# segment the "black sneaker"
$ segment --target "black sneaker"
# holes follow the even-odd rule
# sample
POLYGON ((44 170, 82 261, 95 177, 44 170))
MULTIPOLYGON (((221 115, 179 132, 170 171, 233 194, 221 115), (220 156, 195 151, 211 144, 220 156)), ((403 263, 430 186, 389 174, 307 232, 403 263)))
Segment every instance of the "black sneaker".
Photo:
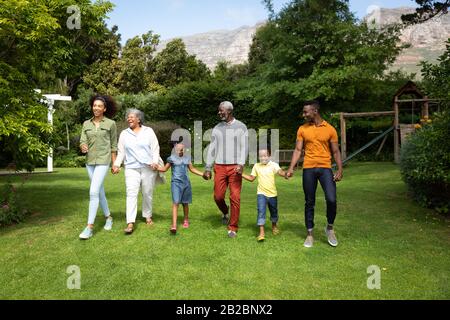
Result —
POLYGON ((224 214, 222 218, 222 224, 227 225, 228 225, 229 221, 229 217, 228 214, 224 214))

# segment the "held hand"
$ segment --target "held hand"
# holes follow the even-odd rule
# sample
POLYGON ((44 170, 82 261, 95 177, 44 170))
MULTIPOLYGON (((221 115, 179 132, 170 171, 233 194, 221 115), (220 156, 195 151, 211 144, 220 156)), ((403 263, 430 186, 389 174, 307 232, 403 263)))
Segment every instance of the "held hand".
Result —
POLYGON ((333 178, 335 182, 338 182, 342 180, 343 176, 343 172, 338 170, 334 175, 333 178))
POLYGON ((209 171, 205 171, 203 174, 203 178, 206 180, 210 180, 211 178, 211 172, 209 171))
POLYGON ((243 173, 243 166, 241 165, 237 165, 235 169, 235 172, 240 175, 243 173))
POLYGON ((120 172, 120 168, 116 166, 113 166, 111 169, 112 174, 118 174, 120 172))
POLYGON ((85 154, 88 152, 88 146, 85 144, 84 144, 80 146, 81 152, 85 154))
POLYGON ((286 177, 287 179, 293 177, 293 169, 288 169, 288 171, 286 173, 286 177))
POLYGON ((157 171, 159 167, 159 165, 157 164, 150 164, 149 166, 152 170, 157 171))

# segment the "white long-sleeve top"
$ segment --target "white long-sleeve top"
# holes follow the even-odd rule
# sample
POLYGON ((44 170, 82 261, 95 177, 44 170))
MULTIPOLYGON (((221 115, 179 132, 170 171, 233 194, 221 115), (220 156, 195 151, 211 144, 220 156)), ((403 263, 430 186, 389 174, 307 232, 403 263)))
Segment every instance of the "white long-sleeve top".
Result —
POLYGON ((160 157, 160 147, 155 133, 151 127, 142 126, 140 131, 136 133, 130 128, 123 130, 120 135, 118 143, 118 154, 114 163, 114 166, 120 167, 123 161, 126 168, 136 169, 148 166, 150 164, 157 164, 160 157))

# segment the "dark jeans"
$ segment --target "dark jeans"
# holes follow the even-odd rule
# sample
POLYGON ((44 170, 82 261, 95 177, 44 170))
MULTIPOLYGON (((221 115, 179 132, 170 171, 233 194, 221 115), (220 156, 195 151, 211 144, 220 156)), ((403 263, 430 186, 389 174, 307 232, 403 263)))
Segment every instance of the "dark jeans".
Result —
POLYGON ((303 188, 305 196, 305 224, 307 229, 309 230, 314 228, 314 212, 317 183, 319 181, 325 194, 327 209, 327 218, 328 224, 333 224, 335 220, 337 207, 336 200, 336 184, 333 178, 333 173, 331 169, 327 168, 313 168, 309 169, 303 169, 303 188))
POLYGON ((266 215, 266 208, 268 205, 269 209, 272 223, 277 223, 278 221, 277 197, 268 197, 264 195, 258 193, 257 198, 257 212, 258 210, 257 225, 259 226, 263 226, 265 225, 266 215))

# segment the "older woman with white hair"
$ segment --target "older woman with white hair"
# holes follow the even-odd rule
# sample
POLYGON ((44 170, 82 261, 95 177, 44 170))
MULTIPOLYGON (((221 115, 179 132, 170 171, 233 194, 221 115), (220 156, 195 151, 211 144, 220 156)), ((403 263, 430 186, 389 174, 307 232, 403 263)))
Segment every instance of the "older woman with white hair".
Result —
POLYGON ((123 161, 125 168, 126 192, 126 210, 127 226, 124 232, 130 235, 133 231, 137 213, 137 206, 139 189, 142 185, 142 215, 146 220, 147 225, 153 225, 152 214, 152 206, 153 192, 158 172, 157 170, 160 157, 160 149, 158 140, 152 128, 143 125, 144 121, 144 113, 137 109, 128 109, 126 113, 126 120, 129 127, 121 132, 118 144, 118 154, 112 169, 115 174, 119 172, 123 161))

